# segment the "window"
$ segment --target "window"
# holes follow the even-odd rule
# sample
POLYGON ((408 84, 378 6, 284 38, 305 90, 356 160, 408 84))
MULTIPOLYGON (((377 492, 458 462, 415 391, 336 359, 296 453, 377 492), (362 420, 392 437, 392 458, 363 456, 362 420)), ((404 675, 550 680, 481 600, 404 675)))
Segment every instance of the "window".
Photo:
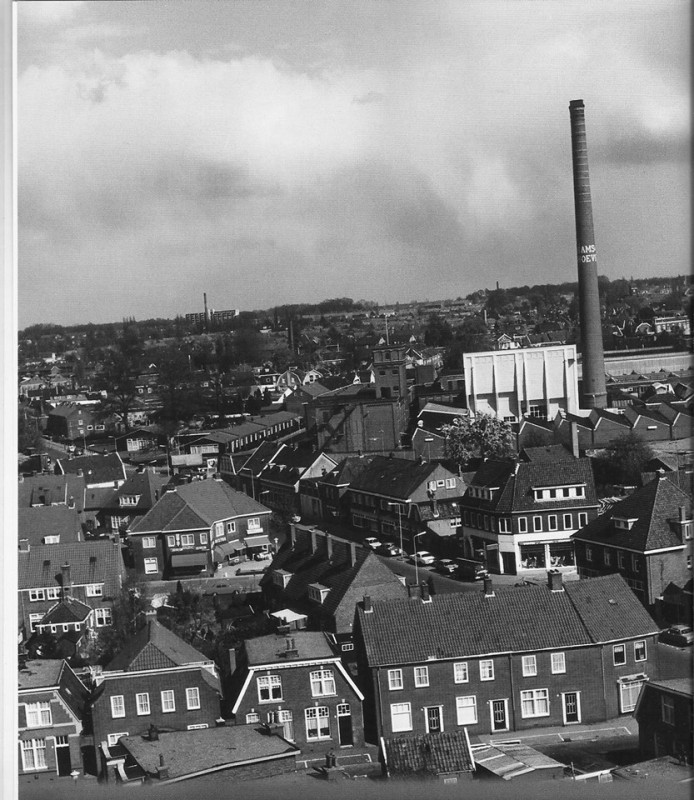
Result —
POLYGON ((208 542, 208 536, 207 532, 201 532, 200 535, 200 543, 203 544, 207 544, 208 542))
POLYGON ((400 732, 412 730, 412 726, 411 703, 407 703, 391 704, 391 728, 393 732, 400 732))
POLYGON ((556 515, 549 515, 548 520, 548 527, 549 531, 554 531, 558 530, 558 519, 556 515))
POLYGON ((118 732, 116 733, 108 734, 107 738, 107 742, 109 746, 115 746, 121 737, 129 735, 128 732, 118 732))
POLYGON ((260 518, 248 518, 247 529, 248 531, 261 530, 260 518))
POLYGON ((534 516, 533 519, 533 531, 536 532, 541 532, 542 530, 542 517, 540 516, 534 516))
POLYGON ((605 549, 603 553, 603 557, 604 565, 606 566, 610 566, 611 564, 611 552, 607 549, 605 549))
POLYGON ((587 525, 588 521, 588 516, 586 512, 578 512, 578 529, 582 528, 587 525))
POLYGON ((336 695, 336 689, 335 682, 332 670, 321 670, 310 673, 311 692, 313 697, 336 695))
POLYGON ((176 546, 176 539, 175 535, 171 535, 167 536, 167 543, 169 547, 173 547, 176 546))
POLYGON ((107 607, 99 608, 94 610, 94 619, 96 627, 102 627, 107 626, 112 624, 112 614, 111 609, 107 607))
POLYGON ((414 679, 415 687, 425 687, 429 685, 428 667, 425 666, 421 667, 414 667, 414 679))
POLYGON ((593 559, 593 552, 591 547, 587 546, 586 545, 585 552, 585 556, 587 561, 592 561, 593 559))
POLYGON ((635 681, 626 681, 620 682, 620 703, 622 713, 633 712, 644 680, 637 680, 635 681))
POLYGON ((527 531, 527 518, 525 517, 519 517, 518 520, 518 529, 519 533, 526 533, 527 531))
POLYGON ((282 699, 282 688, 280 676, 270 675, 268 676, 262 676, 257 678, 258 697, 260 702, 267 702, 282 699))
POLYGON ((328 707, 315 707, 305 709, 306 734, 308 740, 314 740, 330 738, 330 734, 329 711, 328 707))
POLYGON ((60 595, 60 589, 57 587, 53 588, 49 588, 45 590, 45 595, 47 600, 55 600, 59 599, 60 595))
POLYGON ((494 680, 494 665, 493 660, 483 660, 479 662, 480 674, 480 681, 487 681, 494 680))
POLYGON ((626 648, 624 644, 618 645, 613 645, 613 665, 622 665, 626 663, 626 648))
POLYGON ((111 706, 111 714, 112 718, 121 718, 126 716, 125 712, 124 697, 123 695, 117 695, 110 698, 111 706))
POLYGON ((28 728, 42 727, 52 725, 52 716, 50 706, 50 702, 37 702, 26 705, 26 724, 28 728))
POLYGON ((103 584, 88 584, 86 587, 86 597, 99 597, 103 596, 103 584))
POLYGON ((22 766, 24 770, 43 769, 47 768, 46 759, 46 746, 45 739, 30 739, 21 741, 22 766))
POLYGON ((549 707, 549 695, 547 689, 535 689, 535 690, 520 691, 521 701, 521 714, 523 718, 549 716, 550 712, 549 707))
POLYGON ((152 549, 156 547, 156 537, 152 536, 147 536, 142 538, 142 545, 143 549, 152 549))
POLYGON ((36 624, 42 619, 44 615, 40 613, 29 614, 29 630, 32 634, 34 632, 36 624))
POLYGON ((236 531, 236 522, 234 521, 228 521, 226 524, 226 529, 227 533, 235 533, 236 531))
POLYGON ((146 715, 150 714, 150 708, 149 693, 136 693, 136 706, 138 715, 146 715))
POLYGON ((157 558, 144 558, 144 570, 146 574, 150 574, 158 572, 158 562, 157 558))
POLYGON ((669 725, 674 726, 675 722, 674 707, 674 698, 666 695, 661 695, 661 703, 662 719, 664 723, 669 725))
POLYGON ((618 551, 617 556, 618 567, 621 569, 625 569, 625 553, 621 551, 618 551))
POLYGON ((455 478, 448 478, 450 479, 446 479, 445 484, 446 488, 455 488, 456 484, 455 478))
POLYGON ((511 533, 511 520, 508 518, 498 518, 498 531, 501 533, 511 533))
POLYGON ((403 673, 401 669, 392 669, 388 671, 388 685, 390 690, 399 690, 403 689, 403 673))
POLYGON ((165 690, 161 692, 161 705, 163 713, 170 713, 175 711, 175 699, 173 690, 165 690))
POLYGON ((551 653, 551 673, 556 674, 565 673, 566 671, 565 655, 562 651, 557 653, 551 653))
POLYGON ((638 556, 636 554, 632 554, 632 568, 633 572, 638 573, 640 570, 640 564, 638 556))
POLYGON ((181 546, 191 546, 195 544, 195 539, 194 534, 181 534, 181 546))
POLYGON ((58 535, 50 535, 44 537, 43 542, 45 544, 59 544, 60 542, 60 536, 58 535))
POLYGON ((476 724, 478 720, 477 715, 476 696, 464 696, 456 698, 456 703, 457 725, 469 725, 476 724))
POLYGON ((469 682, 469 673, 468 666, 467 662, 458 662, 454 664, 454 683, 465 683, 469 682))
POLYGON ((246 724, 258 723, 260 720, 260 715, 256 712, 249 712, 246 716, 246 724))
POLYGON ((32 602, 45 600, 45 591, 42 589, 33 589, 35 590, 30 590, 29 595, 29 600, 32 602))
POLYGON ((200 708, 200 702, 199 689, 196 687, 186 688, 186 704, 188 710, 194 710, 200 708))
POLYGON ((522 656, 522 673, 524 677, 534 676, 537 675, 537 669, 536 656, 534 655, 522 656))
POLYGON ((571 513, 567 513, 563 515, 563 526, 565 530, 571 529, 572 527, 572 515, 571 513))
POLYGON ((646 640, 641 640, 634 642, 634 659, 636 662, 643 661, 647 661, 647 655, 646 640))

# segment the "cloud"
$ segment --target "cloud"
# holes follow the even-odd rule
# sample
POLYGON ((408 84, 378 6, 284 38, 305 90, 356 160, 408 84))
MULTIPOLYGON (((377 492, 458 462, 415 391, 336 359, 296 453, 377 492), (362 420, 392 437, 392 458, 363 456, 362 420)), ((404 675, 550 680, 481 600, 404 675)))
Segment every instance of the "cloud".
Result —
POLYGON ((51 25, 64 22, 74 17, 81 7, 85 6, 84 0, 32 0, 28 2, 18 2, 19 12, 22 18, 43 25, 51 25))

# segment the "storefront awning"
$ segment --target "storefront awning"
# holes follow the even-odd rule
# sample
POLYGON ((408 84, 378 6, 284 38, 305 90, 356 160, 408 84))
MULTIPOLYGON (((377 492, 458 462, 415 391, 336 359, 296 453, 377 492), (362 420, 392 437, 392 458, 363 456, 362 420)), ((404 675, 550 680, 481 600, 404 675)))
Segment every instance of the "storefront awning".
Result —
POLYGON ((171 566, 175 568, 184 567, 207 567, 207 557, 206 553, 191 553, 189 554, 173 554, 171 560, 171 566))
POLYGON ((262 534, 260 535, 246 536, 244 540, 246 547, 258 547, 271 544, 267 535, 262 534))

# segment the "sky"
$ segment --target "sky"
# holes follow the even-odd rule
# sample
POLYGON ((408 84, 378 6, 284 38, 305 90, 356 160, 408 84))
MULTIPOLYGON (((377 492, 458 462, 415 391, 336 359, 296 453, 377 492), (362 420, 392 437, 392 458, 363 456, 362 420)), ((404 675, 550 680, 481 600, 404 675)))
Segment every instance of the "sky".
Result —
POLYGON ((687 0, 536 1, 326 0, 203 0, 65 2, 18 2, 16 56, 18 268, 19 328, 36 323, 72 324, 166 317, 202 310, 204 291, 210 308, 249 310, 343 296, 385 303, 464 296, 478 289, 575 280, 577 274, 568 104, 571 99, 584 99, 599 272, 611 278, 683 275, 690 271, 690 12, 687 0))

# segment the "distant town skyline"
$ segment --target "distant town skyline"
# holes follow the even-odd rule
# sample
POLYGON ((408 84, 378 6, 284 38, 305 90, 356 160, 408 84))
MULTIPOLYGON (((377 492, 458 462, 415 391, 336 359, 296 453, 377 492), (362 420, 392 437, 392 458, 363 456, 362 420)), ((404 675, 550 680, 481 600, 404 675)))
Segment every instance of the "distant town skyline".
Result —
POLYGON ((402 2, 109 2, 17 2, 18 327, 40 322, 63 324, 171 317, 200 309, 204 290, 213 309, 256 309, 343 296, 386 303, 463 296, 479 288, 577 280, 568 104, 579 97, 585 102, 599 273, 611 278, 683 275, 690 270, 690 5, 673 0, 588 2, 402 2))

